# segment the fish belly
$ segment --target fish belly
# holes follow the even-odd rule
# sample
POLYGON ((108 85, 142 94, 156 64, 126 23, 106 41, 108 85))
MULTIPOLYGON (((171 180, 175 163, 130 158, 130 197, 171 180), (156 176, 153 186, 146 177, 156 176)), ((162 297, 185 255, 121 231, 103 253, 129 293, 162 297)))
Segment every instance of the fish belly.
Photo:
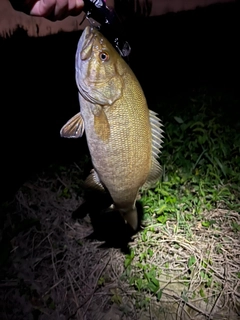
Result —
POLYGON ((110 135, 108 140, 104 141, 98 136, 94 130, 94 116, 91 108, 91 104, 80 98, 81 110, 84 122, 87 141, 92 160, 93 165, 103 185, 107 188, 111 195, 115 204, 119 207, 125 207, 134 206, 139 188, 143 185, 146 180, 150 170, 151 164, 151 136, 148 112, 147 106, 143 110, 139 115, 139 108, 123 108, 123 104, 119 101, 113 106, 103 108, 110 126, 110 135))

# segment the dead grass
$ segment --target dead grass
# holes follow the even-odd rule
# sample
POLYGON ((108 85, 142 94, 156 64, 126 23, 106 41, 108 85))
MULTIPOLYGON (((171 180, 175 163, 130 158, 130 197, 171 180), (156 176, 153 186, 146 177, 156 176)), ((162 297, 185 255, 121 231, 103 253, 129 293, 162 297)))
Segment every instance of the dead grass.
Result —
MULTIPOLYGON (((170 309, 175 315, 174 319, 238 319, 240 312, 240 281, 239 276, 240 254, 240 243, 238 235, 234 230, 232 226, 233 221, 239 225, 239 213, 219 209, 211 212, 206 212, 202 215, 207 220, 215 221, 213 228, 204 228, 200 222, 196 222, 190 225, 191 233, 186 238, 186 229, 176 224, 176 221, 167 223, 166 227, 159 224, 147 226, 145 230, 149 230, 144 237, 144 241, 142 236, 137 234, 133 247, 135 256, 132 263, 132 267, 131 276, 134 277, 134 275, 146 266, 145 273, 155 267, 161 271, 156 277, 159 281, 162 292, 161 306, 166 305, 166 309, 171 305, 170 309), (150 248, 153 253, 152 255, 146 255, 139 266, 139 258, 144 251, 142 247, 150 248)), ((160 304, 155 301, 156 307, 160 304)))
POLYGON ((234 224, 240 225, 240 218, 238 213, 219 209, 211 212, 204 212, 205 218, 214 222, 211 228, 204 228, 199 221, 191 222, 188 234, 185 233, 179 221, 170 221, 165 225, 148 223, 141 232, 136 235, 130 247, 134 252, 132 263, 126 270, 124 266, 125 256, 118 248, 100 248, 102 242, 95 240, 91 241, 85 238, 94 231, 88 217, 79 222, 73 221, 70 214, 83 202, 73 191, 69 197, 63 197, 62 188, 72 185, 67 174, 57 178, 50 177, 46 174, 40 174, 36 179, 26 182, 16 195, 16 208, 7 216, 4 229, 20 227, 24 221, 39 221, 26 228, 20 228, 10 240, 11 250, 8 259, 3 268, 0 286, 1 308, 0 319, 77 319, 81 320, 154 319, 239 319, 240 311, 240 289, 239 284, 240 248, 239 233, 233 228, 234 224), (136 280, 142 278, 144 283, 144 274, 154 267, 162 272, 155 273, 163 294, 160 301, 146 289, 137 290, 136 280), (151 255, 141 256, 148 249, 153 250, 151 255))

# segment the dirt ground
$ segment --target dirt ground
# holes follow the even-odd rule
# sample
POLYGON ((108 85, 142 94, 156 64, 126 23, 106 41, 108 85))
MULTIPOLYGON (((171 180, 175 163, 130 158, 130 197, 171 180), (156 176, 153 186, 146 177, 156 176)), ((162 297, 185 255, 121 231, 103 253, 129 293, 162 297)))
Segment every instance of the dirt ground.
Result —
MULTIPOLYGON (((158 225, 155 229, 155 235, 143 242, 141 232, 134 236, 131 242, 123 249, 118 245, 110 246, 98 236, 91 236, 94 230, 89 215, 80 220, 72 220, 72 214, 84 200, 71 187, 69 173, 51 176, 47 173, 41 173, 26 183, 17 192, 14 203, 5 208, 4 228, 1 237, 1 262, 2 266, 0 288, 0 320, 13 319, 40 319, 118 320, 189 319, 240 319, 240 243, 238 233, 231 228, 233 221, 236 227, 240 222, 239 214, 233 212, 221 211, 212 212, 210 218, 219 221, 218 238, 213 238, 210 230, 205 231, 196 224, 192 241, 187 241, 181 231, 176 232, 176 226, 170 223, 161 229, 158 225), (189 257, 194 253, 198 261, 204 261, 206 252, 210 256, 212 273, 219 286, 218 290, 210 287, 208 303, 204 303, 204 297, 195 302, 183 298, 184 291, 179 275, 187 274, 189 257), (164 270, 160 278, 162 289, 162 297, 159 301, 146 291, 139 291, 127 281, 132 277, 141 277, 140 270, 137 266, 140 260, 139 258, 146 246, 154 252, 148 263, 157 265, 164 270), (133 269, 126 269, 125 258, 132 248, 135 252, 133 269), (171 267, 167 277, 164 271, 167 260, 171 267), (217 255, 216 250, 218 243, 222 248, 217 255), (180 244, 177 251, 173 245, 180 244)), ((190 288, 192 292, 197 291, 201 283, 199 276, 201 269, 200 264, 195 268, 195 276, 192 275, 190 288)), ((104 236, 111 227, 111 219, 102 217, 96 223, 104 236)), ((121 233, 114 236, 121 237, 121 233)))

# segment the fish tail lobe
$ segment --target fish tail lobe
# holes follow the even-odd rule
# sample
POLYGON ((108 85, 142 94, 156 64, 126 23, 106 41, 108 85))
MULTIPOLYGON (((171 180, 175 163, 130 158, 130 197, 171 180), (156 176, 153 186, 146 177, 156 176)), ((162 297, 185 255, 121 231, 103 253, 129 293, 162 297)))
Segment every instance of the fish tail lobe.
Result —
POLYGON ((131 209, 122 211, 120 210, 123 217, 126 223, 130 225, 131 228, 135 231, 137 230, 138 226, 138 215, 136 206, 133 207, 135 208, 129 208, 131 209))

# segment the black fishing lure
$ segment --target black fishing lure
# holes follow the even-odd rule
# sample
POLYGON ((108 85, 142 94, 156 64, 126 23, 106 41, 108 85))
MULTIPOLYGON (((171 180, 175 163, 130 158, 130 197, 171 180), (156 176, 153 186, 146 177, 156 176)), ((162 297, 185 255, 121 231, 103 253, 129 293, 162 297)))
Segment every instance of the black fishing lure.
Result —
POLYGON ((123 58, 127 58, 131 52, 131 48, 129 44, 126 40, 123 40, 123 36, 121 34, 121 27, 120 22, 114 10, 110 10, 107 6, 105 0, 85 0, 84 3, 84 9, 83 9, 86 14, 82 22, 83 22, 85 18, 92 19, 98 22, 101 26, 98 26, 99 30, 113 45, 119 52, 123 58))

